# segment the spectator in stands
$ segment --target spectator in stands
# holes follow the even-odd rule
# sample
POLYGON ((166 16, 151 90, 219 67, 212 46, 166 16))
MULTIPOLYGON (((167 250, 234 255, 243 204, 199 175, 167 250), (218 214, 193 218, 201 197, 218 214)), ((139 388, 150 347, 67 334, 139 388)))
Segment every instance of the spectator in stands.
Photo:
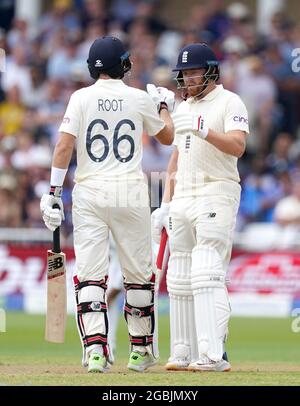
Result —
POLYGON ((63 87, 63 83, 59 80, 49 80, 47 83, 47 93, 46 97, 40 104, 37 110, 36 120, 36 124, 41 127, 42 132, 47 134, 51 145, 54 145, 56 141, 56 137, 58 136, 58 128, 60 124, 65 109, 65 105, 62 92, 63 87))
POLYGON ((228 36, 222 44, 222 49, 224 53, 224 59, 221 65, 222 73, 222 82, 225 88, 236 93, 239 91, 238 88, 240 81, 243 77, 248 71, 247 65, 244 59, 247 52, 247 48, 246 44, 243 39, 237 36, 228 36))
POLYGON ((83 30, 91 24, 98 25, 102 29, 106 30, 109 22, 108 10, 106 6, 106 0, 83 0, 83 10, 81 10, 80 14, 81 25, 83 30))
POLYGON ((46 13, 41 15, 39 22, 39 30, 41 38, 44 42, 48 42, 55 33, 63 29, 68 35, 74 39, 79 37, 81 29, 79 19, 76 14, 72 6, 72 0, 54 0, 52 4, 52 8, 46 13))
POLYGON ((253 136, 249 138, 249 146, 252 151, 258 151, 266 153, 268 149, 272 128, 272 122, 274 106, 276 94, 276 86, 273 79, 266 73, 261 58, 257 56, 252 56, 247 59, 247 69, 237 82, 237 87, 238 93, 244 101, 249 114, 249 120, 252 124, 252 132, 253 136))
POLYGON ((273 174, 267 174, 265 155, 257 155, 253 158, 250 173, 245 179, 243 183, 239 213, 239 224, 240 228, 249 222, 260 222, 258 221, 269 222, 273 221, 273 213, 275 205, 284 195, 284 188, 280 181, 279 177, 273 174))
POLYGON ((20 96, 20 91, 17 85, 11 87, 6 93, 6 100, 0 103, 0 137, 12 136, 16 136, 21 129, 23 125, 25 118, 26 111, 24 106, 21 101, 20 96))
POLYGON ((277 171, 290 170, 293 165, 292 161, 290 157, 292 148, 292 144, 293 140, 291 135, 288 133, 279 133, 276 137, 272 149, 271 153, 266 157, 266 163, 268 172, 274 173, 277 171))
POLYGON ((17 86, 20 92, 20 98, 22 103, 26 102, 26 96, 31 93, 32 88, 32 84, 28 65, 27 64, 27 56, 25 52, 25 44, 19 44, 14 46, 10 54, 7 55, 6 62, 6 67, 5 74, 2 75, 1 79, 2 87, 5 92, 9 91, 12 87, 17 86))
POLYGON ((15 199, 14 193, 17 186, 17 182, 15 176, 1 173, 0 176, 0 227, 20 227, 22 223, 21 222, 21 206, 19 201, 15 199))
POLYGON ((299 125, 299 107, 300 85, 300 77, 299 72, 293 72, 291 68, 291 59, 286 60, 280 51, 280 43, 271 43, 267 48, 265 52, 265 61, 266 71, 273 79, 277 87, 277 100, 281 110, 281 115, 280 130, 283 131, 288 132, 296 138, 296 132, 299 125))
POLYGON ((287 196, 280 200, 277 204, 274 211, 274 218, 276 222, 282 226, 282 231, 281 235, 280 244, 282 249, 288 249, 295 248, 299 249, 300 245, 299 243, 300 221, 300 174, 298 171, 298 174, 292 178, 292 192, 287 196))

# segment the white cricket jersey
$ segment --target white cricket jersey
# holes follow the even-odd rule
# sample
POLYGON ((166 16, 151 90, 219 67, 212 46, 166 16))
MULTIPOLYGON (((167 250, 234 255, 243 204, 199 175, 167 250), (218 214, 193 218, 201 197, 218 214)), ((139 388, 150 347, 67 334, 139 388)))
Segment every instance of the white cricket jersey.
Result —
MULTIPOLYGON (((240 180, 237 168, 237 157, 224 153, 208 142, 196 136, 192 133, 176 133, 176 127, 174 143, 177 147, 179 152, 174 198, 190 196, 208 195, 225 194, 239 199, 240 189, 239 181, 240 180)), ((217 85, 215 89, 213 90, 201 100, 197 100, 190 98, 180 104, 177 109, 176 113, 188 113, 202 116, 206 127, 210 128, 217 132, 225 133, 231 130, 239 130, 249 133, 248 116, 246 108, 239 96, 229 91, 224 89, 222 85, 217 85)))
POLYGON ((77 145, 77 168, 75 174, 75 182, 80 183, 101 180, 118 180, 122 178, 129 180, 143 179, 141 164, 142 156, 142 134, 144 129, 151 136, 156 135, 165 125, 158 115, 156 106, 150 97, 145 91, 127 86, 122 80, 110 79, 99 79, 95 84, 77 91, 72 94, 62 123, 58 131, 69 133, 76 137, 77 145))

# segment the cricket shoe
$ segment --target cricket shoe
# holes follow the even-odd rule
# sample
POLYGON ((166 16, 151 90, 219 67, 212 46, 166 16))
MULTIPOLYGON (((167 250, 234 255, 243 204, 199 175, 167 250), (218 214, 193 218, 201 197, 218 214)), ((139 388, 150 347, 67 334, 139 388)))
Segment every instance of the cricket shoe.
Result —
POLYGON ((148 353, 142 354, 140 352, 134 351, 132 352, 131 352, 128 365, 127 364, 128 369, 133 370, 138 372, 142 372, 146 370, 148 368, 157 364, 158 360, 148 353))
POLYGON ((202 372, 202 371, 223 372, 228 372, 231 370, 231 366, 229 362, 223 357, 223 359, 219 361, 213 361, 209 359, 206 359, 203 363, 203 360, 199 360, 190 364, 189 365, 187 369, 189 371, 197 372, 198 371, 202 372))
POLYGON ((88 372, 91 373, 102 373, 107 371, 108 369, 108 363, 106 357, 95 352, 90 355, 88 362, 88 372))
POLYGON ((187 357, 181 357, 183 358, 176 357, 178 358, 170 358, 165 366, 165 369, 171 371, 187 371, 190 363, 187 357))

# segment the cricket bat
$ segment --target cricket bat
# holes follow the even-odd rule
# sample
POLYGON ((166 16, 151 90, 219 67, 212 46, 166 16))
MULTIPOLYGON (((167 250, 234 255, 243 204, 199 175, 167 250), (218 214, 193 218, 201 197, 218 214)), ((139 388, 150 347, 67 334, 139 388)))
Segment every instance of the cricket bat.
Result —
POLYGON ((156 290, 159 291, 160 284, 164 273, 166 272, 168 265, 169 258, 170 254, 168 240, 168 236, 167 232, 165 228, 163 228, 161 234, 161 239, 159 247, 159 249, 156 262, 157 273, 156 274, 156 290))
POLYGON ((164 227, 161 233, 161 239, 157 256, 156 263, 155 287, 155 303, 154 307, 155 317, 155 325, 153 345, 153 351, 155 358, 159 358, 158 335, 158 298, 161 281, 163 276, 167 269, 169 257, 170 254, 168 240, 168 236, 167 232, 164 227))
MULTIPOLYGON (((60 243, 60 228, 58 227, 53 233, 53 249, 47 251, 47 310, 46 317, 45 340, 54 343, 64 343, 66 321, 66 309, 67 305, 66 288, 65 254, 61 252, 60 243)), ((59 205, 54 205, 53 208, 59 208, 59 205)))

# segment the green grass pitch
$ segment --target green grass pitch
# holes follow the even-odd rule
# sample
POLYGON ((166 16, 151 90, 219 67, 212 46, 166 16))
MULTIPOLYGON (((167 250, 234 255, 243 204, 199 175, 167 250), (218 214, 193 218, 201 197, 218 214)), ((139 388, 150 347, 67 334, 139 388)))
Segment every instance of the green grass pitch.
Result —
POLYGON ((291 319, 232 318, 230 324, 230 334, 227 346, 227 350, 233 370, 229 373, 216 373, 168 372, 164 370, 163 366, 167 359, 169 345, 168 316, 161 316, 159 325, 160 335, 160 350, 161 356, 159 365, 143 373, 136 373, 127 370, 126 366, 128 358, 128 342, 125 321, 121 319, 118 332, 118 349, 116 357, 116 361, 109 373, 101 374, 87 374, 86 370, 81 366, 81 349, 74 318, 68 317, 67 333, 65 344, 51 344, 44 341, 44 331, 45 317, 20 313, 13 313, 7 312, 7 333, 0 333, 0 385, 96 385, 100 386, 121 385, 127 386, 138 385, 159 385, 163 386, 174 385, 178 386, 193 385, 199 386, 208 385, 300 385, 300 333, 293 333, 291 329, 291 319))

